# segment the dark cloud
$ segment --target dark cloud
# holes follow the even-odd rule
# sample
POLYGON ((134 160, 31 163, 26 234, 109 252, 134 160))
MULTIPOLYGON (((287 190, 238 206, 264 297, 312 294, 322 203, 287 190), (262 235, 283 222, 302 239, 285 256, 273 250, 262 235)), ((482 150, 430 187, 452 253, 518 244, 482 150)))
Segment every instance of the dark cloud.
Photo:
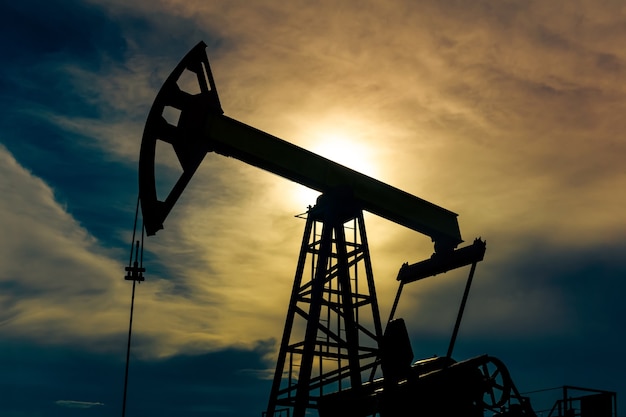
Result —
MULTIPOLYGON (((269 390, 269 381, 257 377, 251 370, 265 371, 267 364, 264 358, 268 351, 261 342, 255 349, 249 350, 236 348, 200 355, 176 356, 163 360, 143 360, 131 355, 127 403, 127 415, 170 416, 176 414, 195 416, 204 415, 208 412, 216 416, 237 416, 251 414, 250 405, 262 406, 269 390)), ((121 412, 124 376, 124 353, 119 349, 108 354, 93 354, 81 350, 64 347, 36 346, 21 343, 5 342, 0 350, 0 361, 5 377, 0 387, 3 393, 0 404, 5 415, 12 413, 44 413, 49 416, 85 415, 104 416, 121 412), (72 398, 80 400, 66 400, 72 398)))
POLYGON ((4 130, 4 143, 18 160, 25 164, 33 174, 45 179, 55 190, 57 198, 62 202, 69 203, 72 213, 80 221, 90 225, 98 237, 106 236, 105 228, 115 224, 128 223, 129 215, 134 211, 133 196, 136 192, 136 184, 130 179, 136 171, 135 167, 112 161, 102 152, 94 149, 92 139, 65 131, 47 121, 41 120, 36 114, 17 114, 10 120, 5 121, 4 130), (40 141, 44 136, 46 141, 40 141))
MULTIPOLYGON (((626 389, 622 376, 621 350, 626 340, 622 330, 626 309, 620 296, 626 289, 623 279, 626 269, 621 255, 626 249, 626 241, 609 245, 588 245, 567 250, 539 239, 525 245, 513 255, 499 260, 496 245, 488 245, 485 261, 478 266, 454 352, 457 361, 489 353, 505 362, 521 392, 568 385, 622 392, 626 389)), ((429 278, 430 282, 439 281, 437 286, 425 281, 415 283, 405 288, 399 307, 399 315, 404 317, 410 330, 415 358, 446 355, 467 273, 457 272, 429 278)), ((536 399, 548 408, 562 394, 558 391, 550 396, 536 399)))
MULTIPOLYGON (((104 14, 101 7, 81 1, 65 0, 52 3, 32 0, 3 3, 0 21, 3 33, 12 36, 4 36, 1 44, 6 58, 14 65, 27 65, 34 62, 43 62, 51 59, 58 61, 69 58, 81 57, 82 65, 97 65, 103 49, 116 54, 118 58, 122 56, 126 46, 117 23, 104 14)), ((45 71, 45 66, 38 69, 45 71)))

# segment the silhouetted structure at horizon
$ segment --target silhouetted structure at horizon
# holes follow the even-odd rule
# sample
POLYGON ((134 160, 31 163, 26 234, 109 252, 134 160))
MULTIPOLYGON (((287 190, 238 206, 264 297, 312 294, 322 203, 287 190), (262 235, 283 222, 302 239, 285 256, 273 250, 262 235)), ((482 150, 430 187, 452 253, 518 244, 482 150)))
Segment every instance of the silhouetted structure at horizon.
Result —
MULTIPOLYGON (((422 416, 483 416, 486 410, 501 416, 536 416, 528 398, 520 395, 504 363, 494 357, 485 355, 457 362, 451 357, 477 264, 483 260, 487 245, 480 239, 465 247, 457 248, 463 242, 455 213, 230 118, 223 113, 204 45, 201 41, 183 59, 168 78, 156 97, 147 120, 142 140, 139 164, 139 196, 146 234, 153 235, 158 231, 207 153, 212 152, 237 159, 321 192, 316 205, 309 208, 275 372, 265 416, 303 417, 308 410, 317 410, 321 417, 360 417, 376 415, 391 417, 410 414, 422 416), (446 355, 413 362, 413 354, 404 320, 394 317, 404 285, 466 266, 471 267, 446 355), (434 253, 429 259, 401 267, 397 278, 399 286, 389 318, 384 327, 380 317, 363 215, 367 211, 430 237, 434 243, 434 253), (156 146, 159 141, 171 144, 184 172, 166 197, 160 200, 157 194, 155 167, 156 146), (178 117, 166 116, 173 111, 178 117)), ((607 404, 591 396, 584 400, 586 410, 597 410, 607 404)))

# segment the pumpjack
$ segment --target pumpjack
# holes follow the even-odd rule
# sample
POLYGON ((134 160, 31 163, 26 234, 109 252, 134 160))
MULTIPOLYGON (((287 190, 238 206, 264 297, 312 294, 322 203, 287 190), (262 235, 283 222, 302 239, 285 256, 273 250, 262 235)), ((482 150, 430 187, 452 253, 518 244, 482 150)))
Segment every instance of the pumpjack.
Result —
POLYGON ((145 231, 150 236, 159 230, 205 156, 211 152, 236 159, 303 185, 321 193, 314 206, 309 207, 274 376, 264 417, 285 416, 302 417, 316 413, 321 417, 399 416, 404 415, 435 416, 482 416, 488 410, 502 416, 535 416, 529 401, 518 392, 505 365, 497 358, 485 355, 461 361, 452 359, 452 352, 476 264, 483 260, 487 244, 479 238, 466 247, 457 248, 463 242, 455 213, 224 115, 206 53, 206 45, 201 41, 182 60, 167 79, 156 97, 148 116, 141 144, 139 164, 139 196, 145 231), (415 361, 404 319, 393 317, 404 285, 465 266, 472 266, 447 355, 415 361), (401 266, 397 279, 399 286, 390 317, 382 329, 363 214, 364 210, 430 237, 434 245, 434 253, 429 259, 401 266), (159 141, 172 145, 183 172, 167 196, 158 196, 155 178, 155 150, 159 141), (164 116, 172 110, 180 116, 175 121, 164 116), (181 80, 193 80, 193 89, 181 80))

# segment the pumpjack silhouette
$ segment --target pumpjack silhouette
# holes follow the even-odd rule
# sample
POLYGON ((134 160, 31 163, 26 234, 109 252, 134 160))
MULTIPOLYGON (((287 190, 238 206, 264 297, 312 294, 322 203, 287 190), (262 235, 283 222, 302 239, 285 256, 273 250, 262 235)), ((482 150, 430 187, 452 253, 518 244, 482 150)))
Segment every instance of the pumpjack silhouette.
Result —
POLYGON ((199 42, 182 60, 167 79, 157 95, 149 114, 142 139, 139 163, 139 196, 145 231, 150 237, 163 227, 163 223, 206 155, 211 152, 236 159, 303 185, 321 193, 314 206, 308 207, 303 237, 272 385, 264 416, 302 417, 316 413, 321 417, 404 416, 483 416, 485 412, 500 416, 535 416, 529 400, 520 394, 503 362, 488 354, 456 362, 452 355, 476 266, 484 257, 487 245, 480 237, 467 246, 457 247, 463 242, 455 213, 341 165, 224 115, 203 42, 199 42), (469 265, 469 275, 446 356, 415 360, 404 319, 394 317, 404 285, 469 265), (432 256, 420 262, 402 265, 397 276, 399 286, 389 318, 383 327, 379 311, 363 214, 365 210, 431 238, 435 248, 432 256), (159 141, 171 145, 182 168, 182 174, 166 196, 157 196, 155 154, 159 141))

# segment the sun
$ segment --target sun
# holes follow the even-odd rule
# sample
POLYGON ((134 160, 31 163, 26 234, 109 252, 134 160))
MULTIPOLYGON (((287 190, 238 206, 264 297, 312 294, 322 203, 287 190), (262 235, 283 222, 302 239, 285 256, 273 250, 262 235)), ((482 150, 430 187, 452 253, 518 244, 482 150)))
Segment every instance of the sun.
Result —
POLYGON ((377 166, 374 160, 373 150, 366 144, 359 141, 357 137, 351 137, 348 133, 335 130, 317 133, 318 138, 313 143, 309 150, 317 154, 361 173, 376 178, 377 170, 377 166))
MULTIPOLYGON (((359 140, 359 135, 337 129, 329 129, 325 130, 319 130, 309 133, 307 150, 344 166, 371 177, 376 178, 379 170, 376 162, 375 153, 367 143, 359 140)), ((317 198, 320 194, 319 192, 300 185, 293 185, 289 193, 290 197, 290 203, 304 208, 310 205, 314 205, 317 198)))

